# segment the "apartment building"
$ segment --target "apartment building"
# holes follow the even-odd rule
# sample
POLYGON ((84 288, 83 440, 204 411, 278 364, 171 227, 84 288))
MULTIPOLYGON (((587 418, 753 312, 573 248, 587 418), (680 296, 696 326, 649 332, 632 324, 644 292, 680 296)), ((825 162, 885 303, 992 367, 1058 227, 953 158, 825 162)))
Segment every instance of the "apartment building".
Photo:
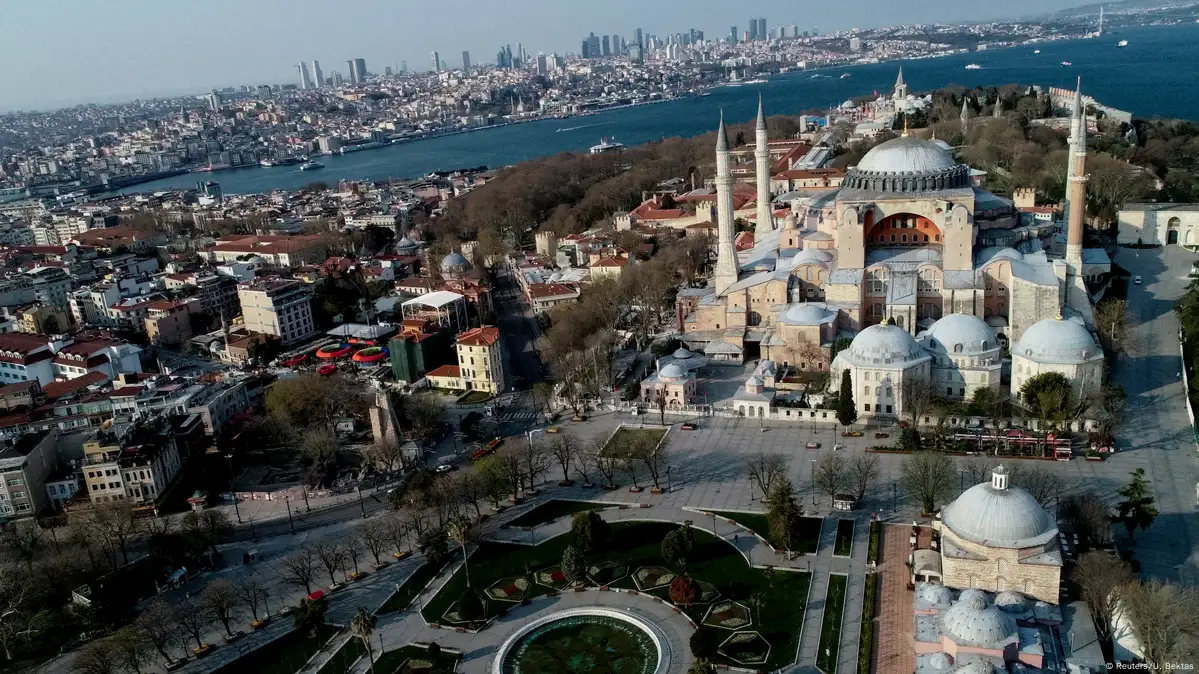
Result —
POLYGON ((312 291, 300 281, 280 279, 261 279, 239 285, 239 295, 245 329, 251 332, 277 336, 285 346, 307 339, 315 333, 311 307, 312 291))
POLYGON ((93 505, 124 501, 140 504, 153 503, 163 496, 179 474, 181 461, 177 445, 169 435, 144 428, 135 430, 128 427, 118 429, 115 425, 112 431, 98 433, 83 443, 84 461, 82 472, 89 499, 93 505))
POLYGON ((149 305, 144 325, 150 344, 158 346, 163 345, 178 347, 186 344, 192 337, 191 317, 193 313, 200 313, 200 302, 197 298, 189 300, 160 300, 149 305))
POLYGON ((484 326, 459 334, 457 340, 458 368, 463 387, 468 390, 479 390, 497 394, 505 391, 505 377, 503 367, 503 349, 498 328, 490 326, 484 326))
POLYGON ((70 278, 66 271, 57 267, 38 267, 26 273, 30 278, 30 286, 33 291, 35 301, 40 304, 53 307, 65 311, 69 310, 68 296, 71 288, 70 278))
POLYGON ((0 450, 0 517, 13 519, 35 516, 48 506, 49 500, 46 489, 46 480, 58 466, 57 441, 58 435, 55 430, 24 434, 8 446, 0 450))

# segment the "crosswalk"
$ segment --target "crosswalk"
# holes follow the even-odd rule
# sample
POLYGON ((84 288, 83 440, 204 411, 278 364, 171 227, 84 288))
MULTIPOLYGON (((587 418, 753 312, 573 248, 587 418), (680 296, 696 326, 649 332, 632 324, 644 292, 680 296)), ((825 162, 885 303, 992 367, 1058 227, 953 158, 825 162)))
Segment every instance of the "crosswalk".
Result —
POLYGON ((529 421, 535 419, 538 413, 534 412, 510 412, 502 415, 501 420, 502 422, 529 421))

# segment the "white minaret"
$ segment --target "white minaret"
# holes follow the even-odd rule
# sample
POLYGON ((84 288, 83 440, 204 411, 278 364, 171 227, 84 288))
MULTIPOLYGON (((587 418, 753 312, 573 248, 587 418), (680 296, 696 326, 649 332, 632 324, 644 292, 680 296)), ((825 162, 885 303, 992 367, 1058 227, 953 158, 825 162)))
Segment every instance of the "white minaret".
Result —
POLYGON ((1086 142, 1087 124, 1081 96, 1081 82, 1079 77, 1073 103, 1069 165, 1069 175, 1067 187, 1067 204, 1068 210, 1066 260, 1075 274, 1082 275, 1082 256, 1083 234, 1085 223, 1087 175, 1085 166, 1086 162, 1086 142))
POLYGON ((716 188, 717 192, 717 223, 718 227, 717 260, 714 278, 714 288, 717 294, 721 295, 734 283, 738 280, 739 264, 734 242, 734 214, 732 194, 733 178, 731 171, 728 139, 722 112, 718 133, 716 150, 717 160, 716 188))
POLYGON ((757 192, 757 219, 755 229, 755 243, 768 233, 774 229, 772 206, 773 198, 770 187, 770 162, 768 144, 768 134, 761 95, 760 94, 756 125, 756 145, 755 149, 757 192))

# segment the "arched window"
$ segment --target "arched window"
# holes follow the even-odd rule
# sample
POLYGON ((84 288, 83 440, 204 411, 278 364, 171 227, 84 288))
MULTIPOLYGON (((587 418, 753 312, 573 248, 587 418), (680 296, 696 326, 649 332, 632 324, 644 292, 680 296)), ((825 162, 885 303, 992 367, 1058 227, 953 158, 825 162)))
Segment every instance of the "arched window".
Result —
POLYGON ((959 343, 954 345, 953 349, 954 353, 962 353, 963 349, 963 345, 959 343))
POLYGON ((871 391, 871 390, 870 386, 865 386, 863 391, 863 395, 868 396, 870 395, 871 391))

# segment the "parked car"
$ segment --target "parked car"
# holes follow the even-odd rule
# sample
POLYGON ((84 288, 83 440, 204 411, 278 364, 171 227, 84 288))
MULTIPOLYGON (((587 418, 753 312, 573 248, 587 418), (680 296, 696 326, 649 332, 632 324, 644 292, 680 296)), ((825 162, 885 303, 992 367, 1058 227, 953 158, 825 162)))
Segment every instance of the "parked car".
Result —
POLYGON ((683 423, 680 428, 683 430, 690 431, 697 429, 697 424, 688 422, 689 423, 683 423))
POLYGON ((860 431, 845 431, 841 433, 843 437, 862 437, 864 432, 860 431))
POLYGON ((444 473, 450 472, 456 469, 456 466, 452 464, 440 464, 435 468, 435 472, 439 474, 444 473))
POLYGON ((1141 285, 1142 283, 1142 277, 1138 275, 1133 277, 1133 283, 1136 285, 1141 285))
POLYGON ((885 432, 876 432, 873 436, 877 439, 884 439, 889 438, 889 433, 885 432))
POLYGON ((810 441, 806 443, 806 449, 818 449, 821 447, 821 443, 816 441, 810 441))

